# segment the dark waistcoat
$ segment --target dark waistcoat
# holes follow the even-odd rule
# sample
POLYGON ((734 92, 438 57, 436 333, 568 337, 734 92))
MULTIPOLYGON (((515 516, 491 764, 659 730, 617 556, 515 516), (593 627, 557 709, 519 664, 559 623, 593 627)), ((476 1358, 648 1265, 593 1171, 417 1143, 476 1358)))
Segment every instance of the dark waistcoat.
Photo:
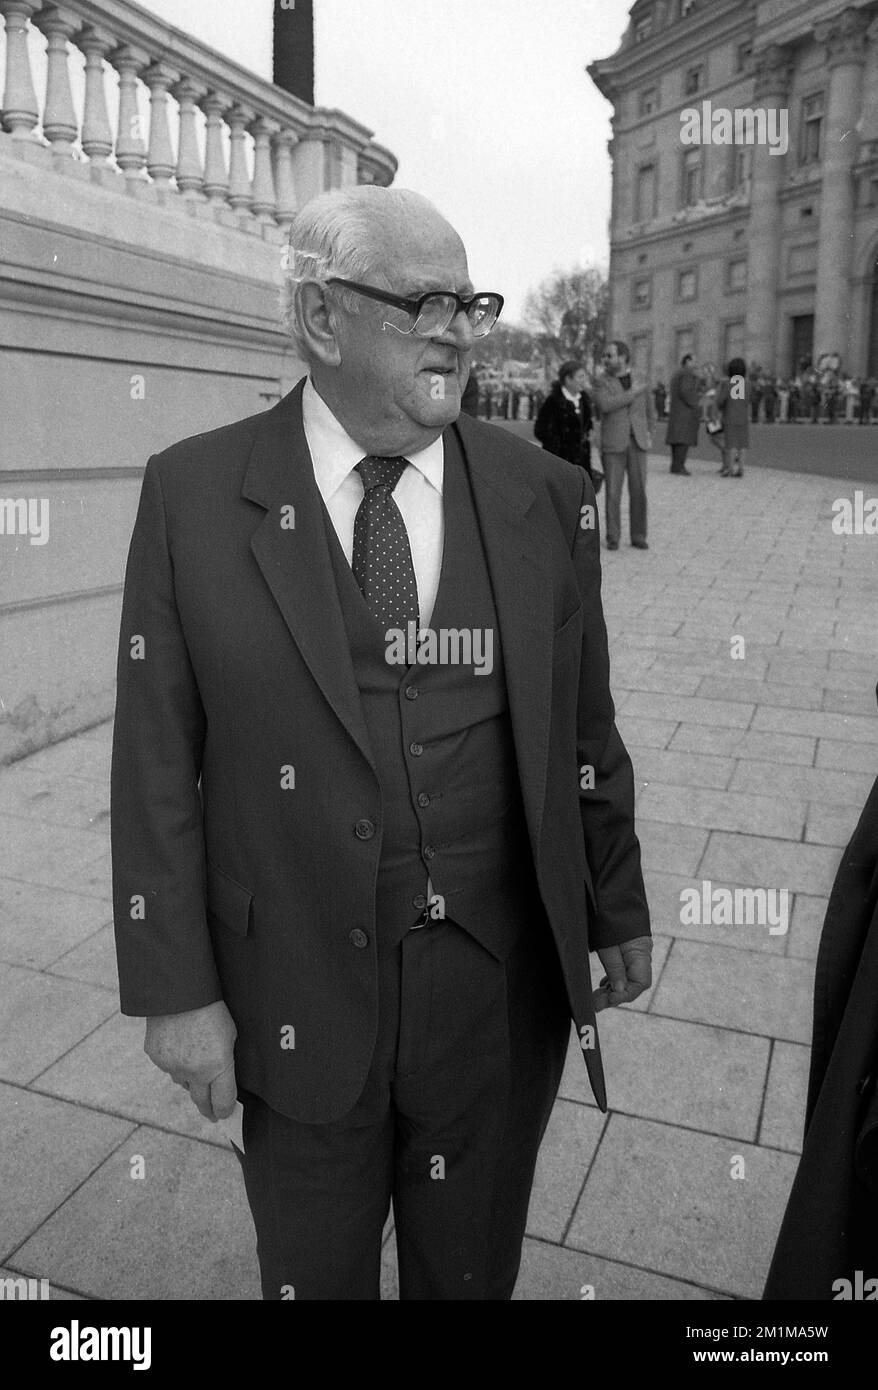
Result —
POLYGON ((387 631, 370 613, 324 508, 327 536, 356 677, 381 788, 381 851, 376 889, 376 924, 380 946, 394 946, 424 913, 430 879, 434 919, 443 915, 465 929, 498 958, 506 956, 521 929, 545 918, 538 893, 519 786, 494 598, 467 471, 453 431, 445 432, 443 498, 445 537, 439 586, 429 626, 439 639, 443 630, 491 632, 492 646, 473 647, 469 665, 446 659, 460 649, 453 640, 436 665, 412 660, 410 646, 402 663, 388 661, 387 631))

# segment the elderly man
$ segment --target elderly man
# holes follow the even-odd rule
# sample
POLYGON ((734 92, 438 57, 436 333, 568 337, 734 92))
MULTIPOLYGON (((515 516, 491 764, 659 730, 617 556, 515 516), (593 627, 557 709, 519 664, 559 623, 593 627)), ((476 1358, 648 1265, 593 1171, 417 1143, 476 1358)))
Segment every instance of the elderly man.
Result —
POLYGON ((290 327, 309 374, 270 411, 176 445, 148 461, 125 580, 113 765, 114 903, 123 1011, 147 1018, 145 1051, 214 1120, 243 1105, 241 1166, 254 1222, 265 1299, 377 1299, 383 1227, 393 1200, 402 1299, 509 1299, 515 1285, 537 1152, 561 1078, 572 1015, 598 1105, 607 1108, 594 1012, 633 1000, 650 982, 648 915, 634 825, 632 766, 613 721, 593 490, 587 474, 496 428, 459 415, 473 341, 491 330, 503 299, 473 290, 461 239, 428 201, 408 191, 361 186, 320 196, 300 211, 291 228, 290 327), (607 976, 592 994, 588 950, 597 950, 607 976))

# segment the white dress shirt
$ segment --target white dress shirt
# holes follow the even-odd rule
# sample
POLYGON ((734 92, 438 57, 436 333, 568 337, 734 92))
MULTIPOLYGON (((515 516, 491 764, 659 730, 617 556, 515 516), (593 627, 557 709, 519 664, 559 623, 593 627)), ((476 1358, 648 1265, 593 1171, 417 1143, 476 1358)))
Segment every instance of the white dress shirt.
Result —
MULTIPOLYGON (((401 514, 408 534, 418 594, 420 628, 429 625, 439 584, 444 538, 444 521, 442 497, 444 466, 444 444, 441 436, 424 449, 405 455, 409 462, 392 494, 401 514)), ((350 437, 316 390, 309 375, 304 388, 302 399, 303 425, 317 484, 348 562, 352 562, 354 521, 365 490, 356 466, 368 453, 350 437)))

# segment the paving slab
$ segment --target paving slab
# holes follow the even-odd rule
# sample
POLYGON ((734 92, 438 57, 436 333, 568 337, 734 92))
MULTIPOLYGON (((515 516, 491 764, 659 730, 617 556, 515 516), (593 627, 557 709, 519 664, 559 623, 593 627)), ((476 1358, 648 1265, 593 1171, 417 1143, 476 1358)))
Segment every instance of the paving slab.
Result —
POLYGON ((24 1083, 32 1081, 116 1011, 118 1003, 113 992, 84 983, 12 966, 0 966, 0 1079, 24 1083))
POLYGON ((106 925, 79 944, 63 954, 46 967, 48 973, 79 980, 117 991, 118 985, 114 931, 112 925, 106 925))
MULTIPOLYGON (((620 1010, 603 1011, 598 1022, 610 1110, 755 1142, 768 1069, 769 1039, 669 1018, 620 1010)), ((562 1084, 564 1094, 586 1106, 595 1106, 583 1067, 570 1052, 562 1084)))
POLYGON ((726 789, 733 774, 735 765, 733 759, 701 754, 679 752, 645 747, 637 745, 628 748, 633 764, 636 782, 643 786, 655 782, 672 785, 726 789))
MULTIPOLYGON (((0 1207, 0 1259, 5 1264, 17 1249, 91 1175, 117 1145, 133 1132, 134 1125, 124 1120, 95 1113, 75 1105, 31 1093, 24 1089, 0 1083, 0 1189, 4 1195, 0 1207)), ((56 1272, 50 1249, 41 1265, 28 1270, 33 1275, 55 1279, 56 1272)))
POLYGON ((18 816, 0 814, 0 839, 3 845, 3 868, 5 877, 44 886, 54 887, 87 894, 94 891, 95 877, 89 870, 107 857, 103 838, 86 829, 48 824, 18 816))
POLYGON ((771 956, 767 954, 701 944, 691 941, 677 941, 672 949, 650 1007, 651 1013, 717 1025, 731 1030, 803 1043, 810 1043, 813 988, 813 963, 807 960, 771 956))
POLYGON ((45 1289, 49 1301, 82 1301, 81 1296, 68 1290, 56 1287, 47 1280, 45 1284, 40 1280, 28 1277, 10 1267, 0 1268, 0 1280, 3 1290, 0 1294, 0 1301, 22 1300, 27 1301, 42 1301, 45 1289))
POLYGON ((783 889, 814 895, 828 895, 835 877, 841 856, 837 848, 811 844, 799 844, 787 841, 719 831, 711 833, 708 847, 698 867, 698 873, 703 878, 717 882, 730 881, 759 887, 783 889))
MULTIPOLYGON (((665 874, 648 868, 643 875, 654 930, 667 934, 676 939, 685 939, 724 947, 733 946, 739 949, 782 956, 787 955, 786 935, 778 929, 772 934, 767 925, 755 921, 746 922, 746 899, 742 919, 730 924, 688 920, 691 914, 683 906, 692 901, 691 894, 694 889, 701 899, 703 916, 704 880, 687 875, 665 874)), ((738 888, 748 888, 747 884, 712 880, 709 892, 719 888, 733 892, 738 888)), ((766 907, 771 906, 773 920, 780 915, 781 900, 766 900, 766 907)))
POLYGON ((0 813, 57 825, 64 825, 82 829, 107 830, 109 825, 109 786, 83 778, 59 777, 44 771, 38 772, 30 768, 28 759, 4 770, 0 783, 0 813))
POLYGON ((812 961, 816 959, 829 898, 796 893, 792 909, 787 954, 812 961))
POLYGON ((49 1269, 60 1284, 83 1291, 88 1297, 117 1300, 245 1300, 261 1298, 254 1235, 238 1158, 213 1146, 139 1126, 15 1253, 15 1266, 29 1273, 49 1269))
POLYGON ((636 830, 641 846, 643 866, 647 868, 682 874, 694 873, 706 850, 710 832, 698 827, 671 825, 660 821, 650 820, 638 815, 636 823, 636 830))
MULTIPOLYGON (((684 751, 717 755, 729 758, 758 760, 760 766, 788 763, 810 767, 814 759, 816 739, 801 736, 773 734, 769 735, 734 729, 712 729, 708 727, 683 723, 678 726, 669 745, 671 751, 684 751)), ((729 785, 736 790, 734 779, 729 785)))
POLYGON ((774 1043, 765 1098, 764 1113, 758 1139, 759 1144, 799 1153, 802 1147, 809 1072, 810 1047, 779 1041, 774 1043))
POLYGON ((640 1119, 612 1115, 564 1244, 695 1284, 732 1296, 759 1299, 797 1164, 792 1155, 640 1119), (733 1178, 731 1173, 743 1171, 744 1177, 733 1178))
POLYGON ((112 918, 112 905, 108 898, 73 893, 63 889, 39 887, 19 880, 0 877, 0 962, 41 969, 91 937, 112 918))
POLYGON ((606 1121, 605 1117, 599 1110, 561 1099, 555 1103, 539 1154, 527 1220, 527 1234, 560 1243, 571 1218, 606 1121))
POLYGON ((638 814, 646 819, 678 826, 691 826, 748 833, 757 835, 798 841, 802 839, 806 818, 806 801, 687 786, 671 785, 654 782, 645 788, 638 807, 638 814))

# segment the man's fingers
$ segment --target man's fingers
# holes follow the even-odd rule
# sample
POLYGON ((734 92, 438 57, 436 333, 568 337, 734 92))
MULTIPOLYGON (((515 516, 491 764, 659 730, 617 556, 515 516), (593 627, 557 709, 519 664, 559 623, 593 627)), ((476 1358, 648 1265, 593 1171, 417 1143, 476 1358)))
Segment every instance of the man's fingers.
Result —
POLYGON ((216 1119, 226 1119, 233 1113, 237 1098, 237 1086, 234 1069, 234 1064, 230 1064, 210 1085, 210 1098, 213 1115, 216 1119))
POLYGON ((216 1118, 212 1110, 210 1092, 210 1085, 194 1081, 189 1087, 190 1096, 200 1113, 211 1122, 215 1122, 216 1118))

